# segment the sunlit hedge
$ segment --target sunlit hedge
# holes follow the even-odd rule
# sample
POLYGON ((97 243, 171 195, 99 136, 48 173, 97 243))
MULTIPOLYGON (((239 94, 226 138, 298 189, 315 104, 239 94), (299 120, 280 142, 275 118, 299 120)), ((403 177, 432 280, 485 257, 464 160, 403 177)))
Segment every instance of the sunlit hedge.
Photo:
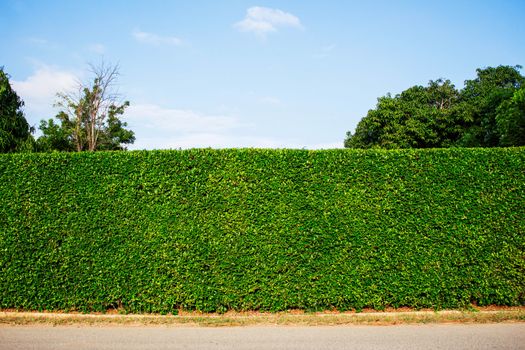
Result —
POLYGON ((174 312, 179 308, 221 312, 226 310, 353 309, 409 306, 414 307, 454 308, 474 304, 525 305, 525 148, 504 149, 458 149, 378 151, 340 150, 319 151, 297 150, 208 150, 123 152, 117 153, 20 154, 0 155, 0 308, 99 311, 115 308, 131 312, 174 312))

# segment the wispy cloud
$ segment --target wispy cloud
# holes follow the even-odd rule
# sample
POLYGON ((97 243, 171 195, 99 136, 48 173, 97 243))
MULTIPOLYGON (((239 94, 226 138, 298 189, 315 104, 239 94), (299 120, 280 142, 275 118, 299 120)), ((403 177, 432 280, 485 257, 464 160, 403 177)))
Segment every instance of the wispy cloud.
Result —
POLYGON ((129 124, 130 128, 135 131, 137 140, 131 149, 152 149, 214 147, 233 147, 232 135, 237 135, 245 133, 252 127, 248 124, 243 123, 236 118, 222 115, 210 115, 196 111, 164 107, 152 104, 132 104, 126 112, 125 119, 129 124))
POLYGON ((163 133, 167 133, 171 134, 178 133, 195 133, 199 132, 210 133, 218 133, 227 131, 244 125, 236 119, 228 116, 212 115, 207 115, 190 110, 166 108, 152 104, 138 104, 136 105, 131 105, 126 113, 131 123, 139 124, 143 127, 163 133))
POLYGON ((134 30, 132 34, 135 39, 139 42, 156 46, 178 46, 182 45, 183 41, 179 38, 174 36, 163 36, 138 30, 134 30))
POLYGON ((234 27, 243 32, 252 32, 261 37, 265 37, 267 33, 276 32, 281 27, 290 27, 299 29, 303 28, 299 18, 293 14, 285 12, 279 9, 275 9, 255 6, 247 9, 246 17, 241 21, 235 23, 234 27))

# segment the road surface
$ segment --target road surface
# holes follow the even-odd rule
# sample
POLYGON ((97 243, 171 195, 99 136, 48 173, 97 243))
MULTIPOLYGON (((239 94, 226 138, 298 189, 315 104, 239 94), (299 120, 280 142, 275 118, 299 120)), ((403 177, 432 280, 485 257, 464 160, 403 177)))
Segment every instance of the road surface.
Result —
POLYGON ((222 328, 174 327, 146 327, 142 326, 126 327, 45 326, 0 326, 0 349, 51 349, 55 350, 70 349, 130 349, 135 350, 156 349, 299 349, 303 350, 316 349, 451 349, 525 349, 525 323, 503 324, 462 325, 458 324, 438 325, 365 326, 305 327, 226 327, 222 328))

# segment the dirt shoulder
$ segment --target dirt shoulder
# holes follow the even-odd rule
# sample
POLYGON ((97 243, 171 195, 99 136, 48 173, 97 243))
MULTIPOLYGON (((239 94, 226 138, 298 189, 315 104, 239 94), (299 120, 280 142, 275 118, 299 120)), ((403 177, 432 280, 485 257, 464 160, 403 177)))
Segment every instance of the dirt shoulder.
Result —
POLYGON ((315 313, 307 313, 295 310, 277 313, 243 312, 229 312, 225 314, 206 314, 195 312, 181 312, 177 315, 159 315, 155 314, 125 315, 117 313, 95 314, 38 312, 25 312, 6 310, 0 312, 0 326, 17 326, 40 325, 67 326, 168 326, 213 327, 236 326, 273 326, 277 325, 296 326, 326 326, 349 325, 387 325, 410 324, 447 323, 490 323, 513 322, 525 322, 525 307, 487 307, 473 310, 442 310, 444 311, 398 309, 381 311, 365 310, 359 313, 353 312, 340 312, 330 311, 315 313))

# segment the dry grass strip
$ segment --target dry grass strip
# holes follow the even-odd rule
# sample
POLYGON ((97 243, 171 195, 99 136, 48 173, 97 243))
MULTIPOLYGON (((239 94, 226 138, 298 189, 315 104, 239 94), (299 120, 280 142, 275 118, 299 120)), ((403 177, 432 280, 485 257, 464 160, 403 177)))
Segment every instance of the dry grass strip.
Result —
POLYGON ((444 323, 490 323, 513 322, 525 322, 525 308, 513 308, 511 309, 471 311, 448 310, 444 311, 423 311, 343 313, 310 313, 294 312, 272 313, 229 313, 222 315, 189 313, 181 315, 149 315, 93 314, 67 313, 50 313, 22 312, 12 311, 0 312, 0 326, 26 326, 31 325, 74 326, 168 326, 213 327, 250 326, 331 326, 354 325, 385 325, 444 323))

